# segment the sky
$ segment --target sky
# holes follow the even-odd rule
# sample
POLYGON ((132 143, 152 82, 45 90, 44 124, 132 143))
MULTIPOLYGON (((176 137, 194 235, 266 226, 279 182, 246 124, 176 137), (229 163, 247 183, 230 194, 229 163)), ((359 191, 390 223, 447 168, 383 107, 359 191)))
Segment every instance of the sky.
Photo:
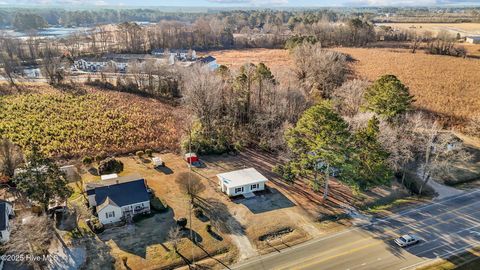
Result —
POLYGON ((0 0, 0 6, 19 5, 47 5, 90 6, 180 6, 213 7, 314 7, 361 6, 441 6, 464 5, 475 5, 480 6, 480 0, 0 0))

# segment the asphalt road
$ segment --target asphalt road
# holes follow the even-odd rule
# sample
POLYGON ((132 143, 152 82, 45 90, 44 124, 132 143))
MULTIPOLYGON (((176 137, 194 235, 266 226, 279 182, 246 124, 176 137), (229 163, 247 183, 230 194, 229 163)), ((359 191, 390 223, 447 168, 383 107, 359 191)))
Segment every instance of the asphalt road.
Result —
POLYGON ((290 269, 340 269, 344 270, 363 269, 397 269, 401 270, 414 269, 419 266, 439 257, 445 258, 475 246, 480 246, 480 189, 460 195, 451 197, 401 212, 387 219, 377 220, 365 225, 352 228, 320 238, 274 253, 254 258, 231 267, 233 269, 243 270, 290 269), (411 247, 401 248, 394 244, 393 239, 407 233, 413 233, 419 236, 423 241, 411 247))

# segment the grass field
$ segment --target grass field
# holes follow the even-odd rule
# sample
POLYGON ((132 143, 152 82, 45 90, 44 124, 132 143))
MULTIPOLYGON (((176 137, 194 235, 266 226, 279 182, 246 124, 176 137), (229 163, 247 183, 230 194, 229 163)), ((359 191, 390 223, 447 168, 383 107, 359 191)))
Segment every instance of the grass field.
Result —
POLYGON ((32 93, 0 96, 0 137, 4 136, 23 147, 32 142, 36 142, 44 152, 56 157, 70 158, 85 155, 112 154, 149 148, 172 151, 177 149, 180 137, 178 123, 182 114, 179 109, 162 103, 158 101, 125 93, 102 91, 88 88, 85 93, 79 94, 65 93, 47 86, 43 86, 42 90, 37 89, 32 93))
MULTIPOLYGON (((337 48, 336 50, 349 54, 356 60, 351 64, 356 77, 365 78, 372 81, 385 74, 393 74, 399 77, 410 89, 418 101, 414 104, 421 109, 439 114, 452 123, 460 123, 475 113, 480 113, 480 88, 478 83, 480 79, 480 61, 476 59, 468 59, 431 55, 422 53, 412 54, 406 50, 398 49, 385 49, 373 48, 369 49, 359 48, 337 48)), ((285 74, 291 76, 291 71, 293 67, 293 62, 288 51, 284 50, 252 49, 250 50, 234 50, 214 52, 213 54, 220 64, 225 64, 233 68, 238 68, 241 64, 251 61, 256 63, 263 62, 269 66, 277 77, 285 74)), ((282 78, 281 83, 290 79, 282 78)))
POLYGON ((480 23, 379 23, 378 25, 383 25, 390 26, 395 29, 404 30, 410 30, 420 32, 430 32, 436 34, 442 31, 445 31, 451 34, 455 35, 459 32, 461 36, 478 35, 480 34, 480 23))

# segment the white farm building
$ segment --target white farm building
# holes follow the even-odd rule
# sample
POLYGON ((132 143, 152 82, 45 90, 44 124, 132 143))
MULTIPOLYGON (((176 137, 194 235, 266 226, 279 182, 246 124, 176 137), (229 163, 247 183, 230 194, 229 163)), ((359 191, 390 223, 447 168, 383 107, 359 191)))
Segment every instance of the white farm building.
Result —
POLYGON ((470 37, 466 37, 466 43, 476 44, 480 44, 480 36, 468 36, 470 37))
POLYGON ((244 169, 235 171, 219 174, 217 176, 219 180, 219 184, 222 191, 229 196, 248 195, 255 191, 261 191, 265 189, 265 185, 268 179, 253 168, 244 169))

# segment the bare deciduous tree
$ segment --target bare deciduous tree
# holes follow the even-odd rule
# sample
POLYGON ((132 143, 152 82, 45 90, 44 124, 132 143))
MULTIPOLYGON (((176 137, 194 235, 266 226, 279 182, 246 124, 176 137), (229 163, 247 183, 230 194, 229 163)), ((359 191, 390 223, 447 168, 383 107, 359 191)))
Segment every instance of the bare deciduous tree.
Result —
POLYGON ((11 86, 13 86, 17 87, 15 80, 16 79, 19 72, 19 68, 20 62, 18 58, 15 54, 10 55, 6 52, 0 52, 0 75, 5 78, 9 82, 11 86))
POLYGON ((304 43, 296 48, 294 51, 294 57, 296 68, 295 73, 296 71, 297 78, 303 86, 305 90, 309 95, 314 97, 319 96, 322 98, 331 98, 334 89, 341 85, 345 81, 348 70, 347 63, 347 59, 345 55, 341 53, 322 49, 319 44, 314 44, 304 43))
MULTIPOLYGON (((45 215, 41 216, 20 216, 15 219, 15 223, 10 237, 10 241, 5 244, 4 249, 6 254, 17 255, 43 256, 49 254, 48 250, 53 239, 54 239, 55 233, 52 221, 45 215)), ((37 261, 35 260, 24 260, 20 263, 30 264, 40 270, 41 264, 46 262, 42 260, 37 261)))
POLYGON ((423 162, 421 162, 420 169, 422 183, 419 189, 419 194, 421 194, 424 188, 432 178, 437 178, 449 173, 455 163, 465 162, 471 160, 471 155, 466 151, 462 142, 449 131, 443 131, 437 122, 432 122, 423 130, 422 155, 423 162))
POLYGON ((179 226, 174 226, 169 230, 168 235, 168 241, 172 244, 173 250, 174 248, 175 253, 178 253, 178 246, 183 236, 183 234, 179 226))
POLYGON ((2 138, 4 139, 0 139, 0 173, 10 178, 14 176, 14 172, 17 167, 24 161, 22 152, 20 148, 12 143, 11 141, 6 138, 2 138))
POLYGON ((352 117, 358 113, 364 101, 363 97, 365 90, 369 85, 369 81, 354 79, 346 82, 340 87, 334 91, 333 96, 334 104, 337 111, 341 114, 348 117, 352 117))
POLYGON ((192 204, 194 203, 194 199, 198 197, 200 193, 204 191, 206 187, 205 186, 202 182, 200 177, 196 174, 188 172, 184 172, 179 174, 176 178, 176 182, 178 185, 181 191, 189 196, 192 204))
POLYGON ((63 55, 61 54, 59 49, 52 44, 47 42, 42 52, 42 60, 43 64, 42 66, 42 70, 46 78, 48 79, 49 83, 54 85, 62 82, 65 78, 67 74, 67 68, 65 64, 65 60, 63 55))

